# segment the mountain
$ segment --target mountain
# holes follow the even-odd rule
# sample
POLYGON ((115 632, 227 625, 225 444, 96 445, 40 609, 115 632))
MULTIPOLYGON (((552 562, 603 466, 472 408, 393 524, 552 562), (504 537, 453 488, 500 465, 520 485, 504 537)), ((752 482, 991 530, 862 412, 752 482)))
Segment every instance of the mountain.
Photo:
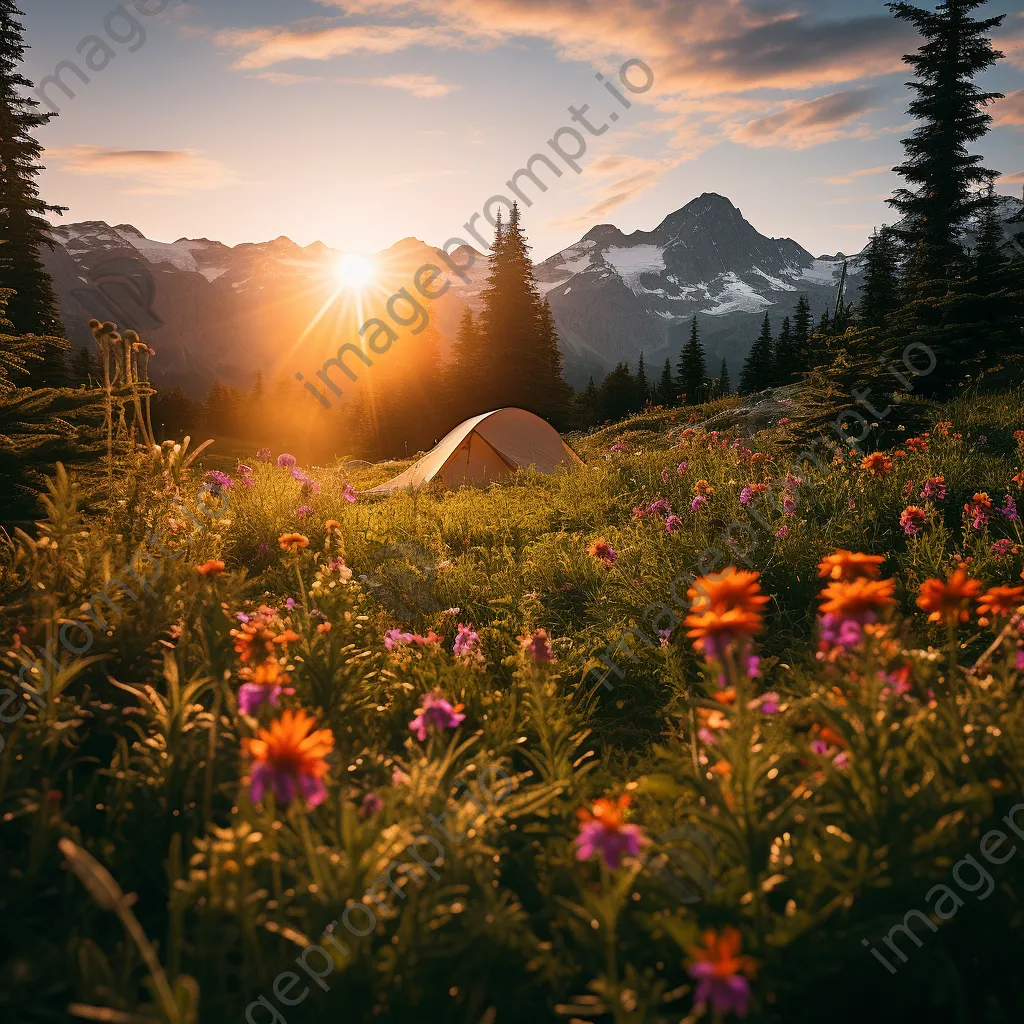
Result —
MULTIPOLYGON (((93 344, 86 323, 92 316, 135 329, 159 352, 152 365, 158 383, 180 385, 197 397, 215 380, 248 387, 258 367, 265 375, 310 376, 346 341, 359 341, 354 327, 372 315, 384 316, 388 298, 403 287, 414 293, 414 275, 427 262, 444 268, 443 254, 423 241, 408 237, 372 257, 375 289, 359 303, 338 287, 335 271, 344 254, 317 241, 303 248, 285 237, 231 247, 206 238, 154 241, 131 225, 92 221, 54 227, 54 246, 43 258, 54 280, 65 324, 76 347, 93 344)), ((727 358, 734 380, 767 311, 776 330, 806 293, 815 317, 835 307, 843 265, 847 265, 847 301, 856 300, 860 270, 857 256, 814 256, 792 239, 762 236, 727 198, 707 192, 664 219, 653 231, 626 234, 610 224, 593 227, 580 241, 536 265, 537 284, 551 305, 560 334, 568 379, 579 387, 591 373, 598 381, 621 360, 635 366, 641 351, 652 375, 667 356, 676 362, 691 318, 697 316, 711 369, 727 358)), ((473 263, 466 280, 450 274, 451 288, 434 303, 432 317, 442 337, 444 356, 466 304, 478 310, 489 268, 483 255, 465 246, 451 255, 459 264, 473 263)), ((1022 208, 1022 201, 1003 196, 1001 212, 1004 221, 1022 208)))

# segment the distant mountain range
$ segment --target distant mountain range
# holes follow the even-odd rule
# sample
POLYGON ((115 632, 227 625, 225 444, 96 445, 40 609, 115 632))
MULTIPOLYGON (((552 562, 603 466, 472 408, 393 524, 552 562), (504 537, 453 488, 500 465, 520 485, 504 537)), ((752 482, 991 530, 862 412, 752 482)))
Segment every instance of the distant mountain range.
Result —
MULTIPOLYGON (((43 256, 56 288, 65 325, 75 346, 92 345, 86 321, 95 316, 138 330, 159 354, 152 366, 158 382, 180 385, 198 398, 215 379, 238 386, 249 386, 258 367, 268 376, 301 372, 310 378, 342 341, 338 324, 353 324, 352 297, 339 293, 334 271, 343 254, 317 242, 303 248, 287 238, 229 246, 205 238, 155 242, 131 225, 92 221, 54 227, 55 246, 43 256)), ((856 299, 861 268, 855 256, 814 256, 791 239, 762 236, 727 198, 707 192, 670 215, 654 231, 625 234, 612 225, 597 225, 578 242, 536 266, 538 285, 552 305, 561 340, 568 379, 579 387, 592 374, 597 382, 618 362, 627 360, 634 369, 641 352, 652 377, 667 356, 675 361, 692 317, 698 317, 712 372, 725 357, 734 379, 767 310, 776 329, 806 293, 815 316, 834 308, 843 265, 847 264, 847 300, 856 299)), ((442 264, 437 249, 409 237, 373 257, 381 299, 411 284, 416 270, 426 262, 442 264)), ((435 305, 435 324, 449 345, 466 304, 478 309, 488 265, 481 253, 460 250, 452 258, 466 264, 475 253, 468 283, 451 274, 452 287, 435 305)), ((1022 202, 1005 196, 1001 213, 1005 220, 1021 209, 1022 202)))

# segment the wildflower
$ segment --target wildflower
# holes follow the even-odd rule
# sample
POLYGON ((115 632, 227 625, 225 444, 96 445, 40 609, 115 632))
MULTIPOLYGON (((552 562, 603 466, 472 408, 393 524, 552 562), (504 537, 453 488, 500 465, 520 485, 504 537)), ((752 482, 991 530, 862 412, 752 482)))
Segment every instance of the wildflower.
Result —
POLYGON ((981 588, 981 583, 974 579, 968 578, 964 570, 959 568, 945 581, 933 578, 924 581, 916 602, 921 609, 929 613, 928 621, 952 623, 969 621, 969 614, 967 608, 971 600, 977 596, 981 588))
POLYGON ((255 486, 255 482, 252 477, 253 472, 252 468, 246 465, 240 464, 237 467, 237 471, 240 475, 244 486, 251 487, 255 486))
POLYGON ((1012 478, 1012 482, 1016 484, 1019 488, 1024 488, 1024 469, 1012 478))
POLYGON ((355 491, 351 484, 346 483, 343 490, 342 496, 344 500, 350 503, 355 503, 357 499, 357 496, 355 491))
POLYGON ((332 531, 341 531, 341 523, 334 519, 330 519, 325 522, 325 530, 329 533, 332 531))
POLYGON ((1000 510, 1006 519, 1012 521, 1017 519, 1018 513, 1016 503, 1012 495, 1007 494, 1005 499, 1004 506, 1000 510))
POLYGON ((289 597, 284 601, 286 610, 290 611, 294 610, 296 602, 295 602, 294 598, 289 597))
POLYGON ((609 452, 622 452, 627 450, 625 445, 620 442, 614 444, 609 447, 609 452))
POLYGON ((787 475, 784 484, 784 490, 789 491, 796 491, 803 482, 801 478, 791 473, 787 475))
POLYGON ((921 532, 927 523, 927 517, 924 509, 914 505, 910 505, 905 508, 901 514, 900 519, 900 524, 907 536, 915 536, 921 532))
POLYGON ((290 628, 273 638, 273 644, 284 645, 297 642, 301 639, 300 635, 290 628))
POLYGON ((577 849, 576 856, 579 861, 591 860, 597 853, 602 856, 607 867, 614 870, 618 868, 624 855, 637 856, 640 847, 649 841, 638 825, 623 824, 624 812, 631 802, 628 794, 623 794, 614 802, 605 798, 595 800, 591 812, 584 808, 579 809, 577 814, 582 824, 578 835, 573 842, 577 849))
POLYGON ((789 527, 785 525, 781 525, 775 532, 775 537, 783 538, 787 536, 789 532, 789 527))
POLYGON ((991 547, 990 552, 994 557, 999 558, 1007 557, 1011 553, 1013 546, 1013 542, 1006 538, 1002 538, 994 542, 991 547))
POLYGON ((988 440, 987 435, 979 435, 977 439, 978 446, 982 446, 986 444, 988 440))
POLYGON ((663 483, 667 484, 670 478, 669 472, 666 468, 661 471, 661 476, 663 483))
POLYGON ((851 580, 861 578, 879 578, 880 568, 884 560, 884 556, 853 552, 845 549, 838 549, 819 563, 819 577, 835 580, 851 580))
POLYGON ((875 622, 884 608, 895 604, 893 593, 896 584, 893 580, 855 579, 832 582, 826 586, 818 598, 822 601, 819 620, 821 653, 849 650, 859 644, 863 637, 863 628, 866 624, 875 622))
POLYGON ((198 574, 205 577, 216 576, 220 575, 225 570, 225 563, 218 559, 211 559, 195 567, 198 574))
POLYGON ((692 600, 691 613, 684 622, 690 629, 687 635, 694 640, 694 649, 703 652, 707 659, 720 658, 729 644, 747 641, 764 625, 761 609, 771 599, 761 594, 758 583, 759 573, 739 570, 731 567, 720 574, 699 578, 687 593, 692 600))
POLYGON ((243 738, 243 752, 252 759, 251 780, 251 795, 253 802, 260 802, 268 785, 280 803, 289 804, 298 796, 303 797, 310 810, 326 799, 326 789, 322 780, 327 770, 326 755, 334 748, 334 738, 329 729, 314 730, 315 720, 303 711, 287 710, 267 728, 261 729, 257 738, 243 738))
POLYGON ((923 452, 927 450, 928 446, 928 441, 925 436, 908 438, 905 443, 907 448, 915 452, 923 452))
POLYGON ((260 653, 267 657, 272 655, 274 650, 273 645, 275 634, 268 629, 264 618, 259 617, 251 621, 244 622, 240 629, 232 629, 229 634, 234 638, 233 647, 243 664, 255 660, 260 653))
POLYGON ((256 459, 263 462, 270 462, 272 458, 272 454, 270 448, 261 448, 256 453, 256 459))
POLYGON ((439 690, 425 696, 421 707, 416 710, 414 719, 409 723, 409 729, 413 731, 420 742, 426 741, 428 726, 434 729, 457 729, 465 719, 465 715, 461 713, 463 704, 452 705, 440 695, 439 690))
POLYGON ((1016 430, 1013 435, 1017 442, 1018 446, 1024 447, 1024 430, 1016 430))
POLYGON ((532 634, 518 637, 523 650, 538 663, 549 663, 556 660, 547 631, 538 627, 532 634))
POLYGON ((691 502, 691 510, 695 512, 707 505, 707 499, 705 496, 697 494, 691 502))
POLYGON ((759 710, 766 715, 772 715, 778 713, 780 709, 780 698, 778 694, 774 692, 768 692, 749 702, 747 706, 751 710, 759 710))
POLYGON ((651 514, 666 515, 671 513, 671 507, 669 502, 665 499, 658 499, 650 504, 646 510, 646 514, 651 514))
POLYGON ((1018 612, 1024 603, 1024 587, 997 586, 991 588, 978 598, 978 615, 994 617, 1007 617, 1018 612))
POLYGON ((218 497, 225 491, 231 488, 232 484, 231 477, 227 474, 216 470, 212 470, 204 473, 204 480, 206 480, 209 491, 214 497, 218 497))
POLYGON ((360 819, 365 820, 376 815, 384 807, 384 801, 380 796, 372 792, 365 793, 358 812, 360 819))
POLYGON ((295 467, 297 461, 294 456, 286 453, 280 455, 277 460, 278 467, 284 469, 291 469, 295 467))
POLYGON ((294 533, 287 533, 279 536, 279 545, 282 550, 293 552, 307 548, 309 543, 308 538, 302 534, 294 533))
POLYGON ((964 506, 964 511, 971 520, 973 528, 979 530, 984 528, 988 525, 992 504, 990 497, 986 492, 978 492, 964 506))
POLYGON ((304 518, 314 511, 311 505, 301 505, 296 512, 296 518, 304 518))
POLYGON ((684 460, 679 463, 676 469, 676 474, 682 474, 687 471, 688 467, 688 463, 684 460))
POLYGON ((718 731, 730 728, 730 722, 728 718, 720 709, 696 708, 696 713, 698 729, 698 737, 704 744, 709 746, 714 745, 715 735, 718 731))
POLYGON ((251 670, 243 670, 246 682, 239 688, 238 699, 240 712, 247 715, 254 715, 262 704, 267 703, 274 706, 278 705, 283 686, 288 682, 288 677, 281 670, 279 662, 271 658, 261 663, 251 670))
POLYGON ((778 426, 783 426, 789 424, 792 420, 788 417, 783 417, 778 420, 778 426))
POLYGON ((384 635, 384 643, 386 648, 389 652, 394 650, 395 647, 411 643, 413 639, 413 634, 395 628, 387 631, 384 635))
POLYGON ((782 501, 784 515, 789 516, 795 515, 797 508, 797 502, 795 498, 789 494, 786 494, 783 498, 783 503, 782 501))
POLYGON ((741 491, 739 498, 740 505, 747 506, 751 504, 753 493, 749 486, 745 486, 741 491))
POLYGON ((937 500, 945 499, 947 491, 944 476, 940 475, 928 479, 924 484, 921 494, 921 498, 927 500, 934 497, 937 500))
POLYGON ((397 766, 393 768, 391 781, 393 786, 404 785, 410 782, 410 776, 397 766))
POLYGON ((316 628, 317 633, 324 634, 329 633, 333 625, 329 622, 323 622, 318 624, 316 628))
POLYGON ((658 630, 657 634, 660 640, 660 646, 664 647, 669 645, 672 629, 665 629, 663 630, 658 630))
POLYGON ((668 516, 665 521, 665 531, 670 534, 681 528, 683 524, 681 519, 676 515, 673 514, 668 516))
POLYGON ((587 550, 589 555, 595 558, 603 564, 605 568, 611 568, 617 559, 617 553, 602 536, 592 543, 587 550))
POLYGON ((754 976, 758 965, 752 958, 740 954, 741 934, 735 927, 727 926, 720 935, 712 928, 703 933, 703 946, 691 948, 688 972, 697 983, 694 993, 694 1003, 698 1006, 709 1006, 717 1018, 733 1011, 739 1017, 745 1017, 749 1009, 750 987, 747 979, 754 976))
POLYGON ((694 488, 696 494, 699 495, 708 496, 714 493, 714 489, 706 479, 700 479, 695 483, 694 488))
POLYGON ((869 472, 872 477, 876 479, 881 479, 889 475, 893 468, 893 460, 883 453, 879 452, 875 452, 863 459, 861 463, 861 468, 869 472))
POLYGON ((342 580, 346 582, 351 579, 353 574, 351 569, 346 565, 343 558, 335 558, 327 563, 328 570, 334 572, 338 572, 342 580))
POLYGON ((478 653, 479 634, 473 630, 471 625, 465 625, 460 623, 458 627, 458 632, 453 645, 453 654, 457 657, 472 656, 478 653))

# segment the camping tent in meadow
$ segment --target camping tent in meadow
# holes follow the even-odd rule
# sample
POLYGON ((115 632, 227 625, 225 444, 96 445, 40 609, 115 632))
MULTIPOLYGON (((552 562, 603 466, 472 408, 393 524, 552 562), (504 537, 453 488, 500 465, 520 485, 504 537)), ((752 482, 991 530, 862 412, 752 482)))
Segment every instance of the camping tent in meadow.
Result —
POLYGON ((562 439, 558 432, 541 418, 523 409, 505 408, 469 419, 454 429, 431 451, 401 475, 365 493, 384 494, 403 489, 420 487, 439 477, 447 487, 454 489, 464 485, 482 485, 507 477, 520 468, 534 467, 542 473, 552 474, 560 467, 570 467, 582 461, 562 439))

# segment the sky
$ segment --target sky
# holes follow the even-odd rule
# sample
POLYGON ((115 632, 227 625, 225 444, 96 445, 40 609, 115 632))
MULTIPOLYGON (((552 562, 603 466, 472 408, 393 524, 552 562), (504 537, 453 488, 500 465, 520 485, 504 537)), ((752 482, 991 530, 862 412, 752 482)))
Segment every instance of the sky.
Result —
MULTIPOLYGON (((39 131, 46 167, 39 181, 45 201, 70 208, 62 220, 129 223, 158 241, 206 237, 231 245, 286 236, 303 246, 318 240, 348 252, 374 253, 409 235, 436 245, 468 234, 464 227, 536 152, 548 156, 559 178, 542 161, 534 165, 547 191, 522 178, 524 225, 538 260, 571 245, 596 224, 613 223, 624 231, 649 230, 703 191, 725 194, 764 235, 793 238, 816 255, 859 251, 873 227, 894 219, 884 201, 900 179, 889 170, 902 159, 900 140, 908 131, 909 71, 899 58, 918 44, 914 31, 873 0, 307 0, 138 0, 120 7, 107 0, 26 0, 26 76, 38 85, 64 61, 73 61, 88 83, 64 68, 71 98, 51 82, 45 94, 60 115, 39 131)), ((994 37, 1007 57, 978 83, 1007 97, 990 107, 996 127, 978 146, 1004 194, 1020 195, 1024 180, 1024 16, 1015 0, 993 0, 978 16, 1007 15, 994 37)), ((488 238, 492 230, 479 215, 473 224, 488 238)))

